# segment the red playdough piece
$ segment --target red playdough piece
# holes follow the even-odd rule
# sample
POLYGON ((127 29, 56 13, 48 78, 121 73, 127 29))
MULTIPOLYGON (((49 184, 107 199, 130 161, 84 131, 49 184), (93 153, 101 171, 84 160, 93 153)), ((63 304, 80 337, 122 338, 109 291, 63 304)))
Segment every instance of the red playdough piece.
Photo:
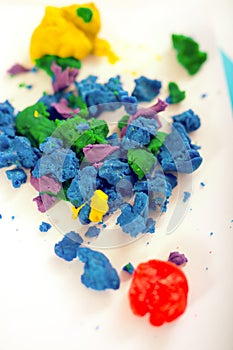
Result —
POLYGON ((174 264, 169 262, 157 260, 149 260, 151 261, 139 264, 133 275, 132 281, 129 292, 130 305, 134 315, 143 316, 148 312, 150 315, 150 323, 155 326, 159 326, 166 322, 171 322, 181 315, 185 310, 187 304, 188 284, 185 276, 181 269, 174 264))

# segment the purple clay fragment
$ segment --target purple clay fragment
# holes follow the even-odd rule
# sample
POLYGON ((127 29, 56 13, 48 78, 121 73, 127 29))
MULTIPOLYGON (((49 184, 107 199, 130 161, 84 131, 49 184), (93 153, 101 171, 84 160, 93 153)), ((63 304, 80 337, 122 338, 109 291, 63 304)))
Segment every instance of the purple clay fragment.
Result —
POLYGON ((104 254, 97 251, 92 250, 88 248, 78 248, 77 255, 80 261, 84 263, 84 272, 81 277, 81 281, 87 288, 91 288, 96 290, 115 289, 113 290, 119 289, 120 284, 120 280, 116 270, 112 266, 108 258, 104 254))
POLYGON ((73 231, 71 231, 65 235, 61 241, 56 244, 55 245, 54 249, 55 253, 58 257, 62 258, 67 261, 71 261, 77 257, 77 253, 80 246, 83 242, 83 240, 81 236, 73 231))
POLYGON ((60 191, 62 187, 61 183, 57 181, 53 178, 51 176, 47 176, 45 175, 39 178, 36 178, 31 175, 30 182, 33 187, 39 192, 50 192, 54 194, 56 194, 60 191))
POLYGON ((98 163, 114 152, 119 149, 119 146, 112 146, 108 144, 97 144, 91 145, 93 144, 90 144, 83 148, 84 155, 90 163, 98 163))
POLYGON ((59 65, 58 66, 54 60, 51 66, 51 69, 54 74, 53 82, 52 83, 54 91, 55 92, 59 92, 57 91, 63 90, 70 86, 75 80, 79 72, 79 70, 75 68, 73 68, 67 67, 64 71, 59 65))
POLYGON ((7 73, 10 75, 17 75, 23 73, 25 73, 31 71, 31 69, 24 66, 20 64, 17 63, 12 66, 12 67, 7 70, 7 73))
POLYGON ((171 252, 169 256, 168 261, 169 261, 179 266, 186 264, 188 261, 188 260, 185 256, 185 255, 180 253, 177 251, 173 252, 171 252))
POLYGON ((48 232, 49 228, 50 230, 52 226, 48 223, 44 222, 43 221, 39 227, 39 230, 42 232, 48 232))
POLYGON ((72 117, 77 114, 80 110, 80 108, 73 109, 69 107, 68 106, 68 101, 64 98, 63 98, 57 103, 55 102, 51 103, 51 106, 55 108, 55 109, 63 118, 67 119, 72 117))
POLYGON ((44 213, 49 209, 50 209, 55 202, 56 201, 56 197, 48 195, 49 194, 44 193, 34 198, 33 201, 36 202, 38 209, 40 212, 44 213))

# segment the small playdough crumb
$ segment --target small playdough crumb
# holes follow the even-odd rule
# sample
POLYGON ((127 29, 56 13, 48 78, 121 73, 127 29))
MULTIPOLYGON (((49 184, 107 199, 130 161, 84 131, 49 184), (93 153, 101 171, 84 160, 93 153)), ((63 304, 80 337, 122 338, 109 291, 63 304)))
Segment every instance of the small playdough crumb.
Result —
POLYGON ((133 273, 135 269, 132 264, 133 263, 128 262, 130 263, 127 263, 127 264, 123 266, 122 270, 128 272, 129 274, 133 274, 133 273))
POLYGON ((166 102, 170 104, 175 104, 180 102, 185 99, 186 94, 185 91, 181 91, 178 86, 175 82, 169 82, 168 87, 169 92, 169 96, 167 97, 166 102))
POLYGON ((200 183, 201 187, 205 187, 205 183, 203 182, 200 183))
POLYGON ((42 232, 47 232, 52 226, 48 223, 44 222, 43 221, 39 227, 39 230, 42 232))
POLYGON ((184 193, 183 201, 184 203, 188 201, 187 200, 191 197, 191 193, 186 191, 184 193))
POLYGON ((179 266, 185 265, 188 261, 188 260, 184 254, 177 252, 179 251, 173 251, 175 252, 171 252, 168 258, 168 262, 169 261, 179 266))
POLYGON ((90 226, 92 227, 89 227, 85 234, 85 237, 93 238, 94 237, 98 237, 99 233, 100 233, 100 229, 94 226, 90 226))
POLYGON ((172 41, 174 49, 177 51, 177 58, 180 64, 187 70, 190 75, 193 75, 197 73, 201 67, 203 63, 207 60, 207 53, 199 50, 199 44, 192 39, 192 38, 182 35, 172 34, 172 41))

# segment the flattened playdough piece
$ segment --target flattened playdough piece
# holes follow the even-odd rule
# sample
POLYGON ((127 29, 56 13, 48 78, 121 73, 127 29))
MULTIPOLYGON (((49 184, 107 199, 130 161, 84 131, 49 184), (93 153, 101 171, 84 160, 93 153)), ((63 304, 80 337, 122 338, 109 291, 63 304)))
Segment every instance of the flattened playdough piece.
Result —
POLYGON ((86 57, 89 53, 94 52, 98 55, 106 55, 112 63, 116 59, 115 54, 111 51, 110 46, 105 40, 99 39, 97 37, 101 24, 99 11, 93 3, 87 4, 76 4, 69 6, 59 8, 50 6, 46 7, 45 14, 41 22, 34 31, 31 38, 30 52, 31 58, 33 61, 47 55, 55 55, 63 58, 72 57, 76 59, 81 60, 86 57), (83 10, 85 8, 86 12, 89 11, 89 17, 83 15, 83 10), (79 15, 81 10, 82 16, 79 15))

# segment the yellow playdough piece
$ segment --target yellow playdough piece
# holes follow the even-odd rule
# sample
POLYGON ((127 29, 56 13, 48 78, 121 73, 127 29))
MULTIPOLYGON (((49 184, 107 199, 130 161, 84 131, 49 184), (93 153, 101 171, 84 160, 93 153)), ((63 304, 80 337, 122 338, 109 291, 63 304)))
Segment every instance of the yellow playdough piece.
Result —
POLYGON ((55 55, 63 58, 72 57, 81 60, 91 53, 102 56, 107 56, 109 61, 113 63, 117 60, 117 56, 112 52, 108 42, 97 38, 97 35, 101 27, 100 14, 94 3, 90 3, 86 4, 76 4, 69 6, 59 8, 50 6, 46 7, 45 14, 41 22, 32 34, 30 46, 30 55, 32 60, 38 59, 46 55, 55 55), (88 22, 82 17, 78 15, 78 10, 81 9, 89 9, 92 14, 91 18, 88 22))
POLYGON ((78 215, 78 214, 81 209, 85 204, 82 204, 81 206, 77 208, 74 206, 73 205, 71 209, 72 211, 72 219, 77 219, 78 215))
POLYGON ((108 199, 108 195, 106 194, 101 190, 96 190, 94 193, 93 197, 91 199, 90 208, 91 208, 89 216, 89 220, 93 222, 98 222, 102 221, 103 215, 105 215, 107 212, 109 208, 107 203, 108 199))

